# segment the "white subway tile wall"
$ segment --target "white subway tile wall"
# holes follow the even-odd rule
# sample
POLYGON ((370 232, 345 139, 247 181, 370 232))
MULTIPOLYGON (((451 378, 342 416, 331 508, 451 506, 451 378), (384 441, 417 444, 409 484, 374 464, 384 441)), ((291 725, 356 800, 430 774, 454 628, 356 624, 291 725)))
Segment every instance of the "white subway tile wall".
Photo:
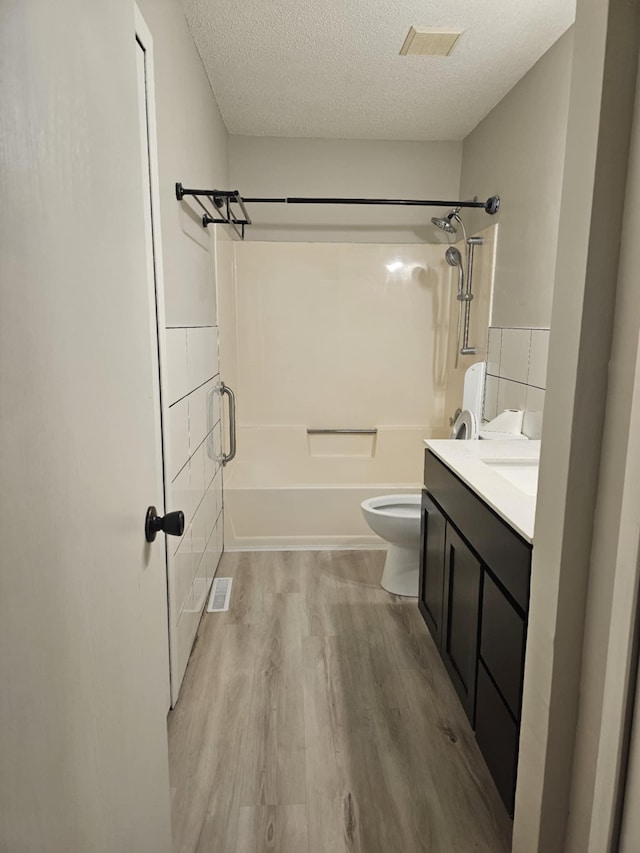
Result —
POLYGON ((499 381, 497 377, 493 375, 487 375, 485 382, 484 409, 484 419, 488 421, 494 419, 498 413, 498 393, 499 381))
POLYGON ((172 328, 166 330, 166 354, 168 378, 168 403, 170 406, 188 393, 187 370, 187 330, 183 328, 172 328))
POLYGON ((483 414, 485 421, 492 420, 505 409, 515 408, 524 410, 523 433, 533 440, 541 437, 549 340, 549 329, 490 327, 488 338, 488 351, 483 414))
POLYGON ((515 381, 500 379, 498 383, 498 396, 497 407, 498 413, 502 412, 507 409, 516 409, 524 411, 526 404, 526 396, 527 388, 526 384, 515 381))
POLYGON ((527 382, 528 385, 543 389, 546 387, 547 360, 548 356, 549 340, 549 330, 536 329, 532 331, 529 365, 529 370, 527 382))
POLYGON ((498 375, 503 378, 526 384, 528 375, 529 359, 531 340, 531 330, 521 329, 503 328, 501 346, 498 375))
POLYGON ((173 482, 189 458, 189 433, 188 398, 184 397, 169 408, 169 443, 171 463, 170 477, 173 482))
POLYGON ((522 432, 532 438, 539 438, 541 435, 545 392, 543 389, 532 386, 527 386, 527 397, 522 432))
POLYGON ((495 376, 499 375, 500 358, 502 342, 502 328, 493 327, 489 328, 488 341, 487 374, 495 376))
POLYGON ((171 540, 169 552, 169 588, 174 632, 177 638, 175 666, 180 677, 186 665, 198 620, 221 556, 223 543, 221 447, 221 411, 218 351, 218 329, 212 326, 201 327, 167 328, 166 333, 166 356, 168 376, 168 472, 171 481, 167 491, 167 511, 182 510, 185 515, 185 533, 180 540, 171 540))

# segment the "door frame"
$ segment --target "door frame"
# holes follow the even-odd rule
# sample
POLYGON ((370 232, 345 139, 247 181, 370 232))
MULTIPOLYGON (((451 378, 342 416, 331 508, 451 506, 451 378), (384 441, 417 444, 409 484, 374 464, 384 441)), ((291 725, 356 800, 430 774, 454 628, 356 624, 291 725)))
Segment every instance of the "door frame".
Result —
MULTIPOLYGON (((149 294, 151 340, 158 343, 153 358, 158 380, 153 389, 154 405, 158 413, 156 421, 159 433, 156 437, 157 459, 157 470, 161 472, 162 482, 157 493, 162 494, 163 504, 160 514, 164 515, 167 505, 167 472, 170 468, 170 452, 166 422, 164 401, 168 399, 165 318, 165 304, 160 203, 160 187, 158 163, 155 87, 155 72, 153 38, 137 4, 134 3, 135 38, 143 50, 145 58, 145 91, 147 143, 147 152, 149 168, 151 228, 151 241, 144 241, 147 261, 147 282, 149 294)), ((163 537, 165 570, 165 594, 167 626, 168 660, 166 710, 170 710, 172 702, 171 631, 168 561, 167 537, 163 537)))
MULTIPOLYGON (((637 520, 640 509, 640 482, 635 474, 640 466, 640 448, 635 440, 640 428, 640 339, 636 351, 633 399, 629 427, 629 438, 626 455, 626 474, 622 488, 621 517, 614 569, 615 575, 611 608, 609 641, 605 667, 602 714, 598 733, 598 748, 594 795, 589 836, 589 853, 618 851, 628 784, 633 762, 638 762, 638 756, 630 753, 632 729, 640 726, 640 711, 636 699, 638 680, 638 664, 640 569, 640 543, 637 520)), ((632 770, 637 775, 638 766, 632 770)))
MULTIPOLYGON (((623 470, 614 483, 621 496, 619 511, 620 522, 611 551, 613 582, 610 608, 608 642, 604 667, 602 711, 598 730, 593 732, 598 744, 594 791, 589 832, 589 851, 618 851, 629 780, 638 776, 640 755, 630 753, 633 728, 640 726, 640 708, 637 703, 640 614, 640 540, 638 532, 638 518, 640 514, 640 483, 636 473, 640 468, 640 448, 636 439, 640 431, 640 338, 637 325, 640 312, 637 299, 632 301, 629 293, 636 288, 636 268, 639 255, 635 247, 635 236, 640 218, 640 69, 637 74, 631 144, 624 203, 624 214, 616 297, 617 304, 611 355, 612 366, 607 408, 608 430, 616 432, 615 448, 622 447, 623 470), (628 399, 628 411, 621 403, 622 398, 628 399)), ((605 470, 616 471, 613 444, 604 442, 602 461, 605 470)), ((606 488, 612 477, 605 479, 601 476, 602 489, 606 488)))

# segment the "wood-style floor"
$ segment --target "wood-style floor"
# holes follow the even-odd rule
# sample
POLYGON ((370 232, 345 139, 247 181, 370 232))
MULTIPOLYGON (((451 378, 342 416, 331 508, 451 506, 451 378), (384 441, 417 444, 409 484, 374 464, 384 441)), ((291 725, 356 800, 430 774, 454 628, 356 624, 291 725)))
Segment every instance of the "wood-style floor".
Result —
POLYGON ((472 732, 414 600, 394 598, 379 587, 384 551, 267 552, 224 554, 217 575, 234 577, 230 612, 204 616, 177 706, 168 719, 175 850, 181 853, 414 853, 472 853, 505 853, 509 850, 511 825, 481 757, 472 732))

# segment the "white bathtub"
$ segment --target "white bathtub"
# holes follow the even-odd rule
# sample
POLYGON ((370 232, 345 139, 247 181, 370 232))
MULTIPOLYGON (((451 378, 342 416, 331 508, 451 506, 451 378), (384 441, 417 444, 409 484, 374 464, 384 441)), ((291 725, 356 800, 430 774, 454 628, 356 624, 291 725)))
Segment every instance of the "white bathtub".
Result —
POLYGON ((366 437, 357 445, 347 436, 342 449, 331 436, 325 447, 309 440, 304 427, 244 428, 238 430, 238 457, 224 471, 225 549, 232 550, 363 548, 383 548, 386 544, 372 532, 364 520, 360 507, 361 501, 377 495, 420 493, 423 462, 425 428, 381 427, 369 453, 366 437), (395 472, 399 479, 391 479, 395 472))
POLYGON ((362 501, 373 496, 385 494, 420 493, 420 485, 415 483, 399 486, 395 484, 365 485, 247 486, 237 486, 225 483, 225 549, 230 550, 289 550, 339 548, 349 549, 386 547, 384 542, 372 532, 364 520, 360 507, 362 501))

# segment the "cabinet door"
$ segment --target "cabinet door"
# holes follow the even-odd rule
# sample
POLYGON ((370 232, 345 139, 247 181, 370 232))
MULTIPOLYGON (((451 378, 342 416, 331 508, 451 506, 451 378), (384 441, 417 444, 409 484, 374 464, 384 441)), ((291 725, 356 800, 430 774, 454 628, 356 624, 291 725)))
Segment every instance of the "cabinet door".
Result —
POLYGON ((481 563, 449 523, 446 530, 443 638, 442 654, 445 665, 472 725, 474 721, 477 660, 479 597, 481 570, 481 563))
POLYGON ((424 490, 422 496, 421 532, 420 571, 419 608, 439 650, 442 644, 445 543, 446 520, 424 490))
POLYGON ((482 598, 482 613, 480 637, 480 656, 495 684, 516 720, 520 718, 520 712, 525 644, 525 620, 495 582, 489 572, 485 570, 484 574, 482 598))
POLYGON ((510 815, 513 817, 516 780, 516 772, 518 756, 518 728, 503 699, 481 660, 478 667, 477 688, 476 739, 502 799, 510 815))

